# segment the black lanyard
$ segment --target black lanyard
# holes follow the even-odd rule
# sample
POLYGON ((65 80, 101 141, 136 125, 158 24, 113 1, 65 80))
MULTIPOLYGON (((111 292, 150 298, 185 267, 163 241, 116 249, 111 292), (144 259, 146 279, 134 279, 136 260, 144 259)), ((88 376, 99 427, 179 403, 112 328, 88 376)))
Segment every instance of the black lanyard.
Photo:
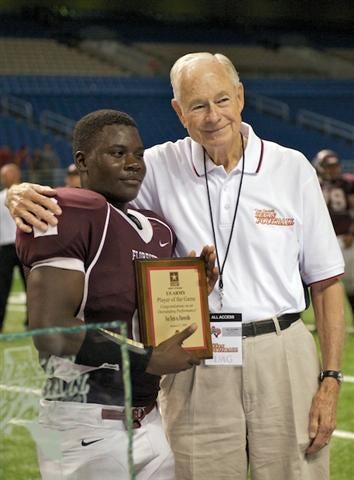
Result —
POLYGON ((238 208, 244 174, 245 159, 245 155, 244 142, 242 134, 240 134, 241 139, 242 153, 242 163, 241 176, 237 196, 231 229, 226 250, 224 260, 221 266, 219 255, 215 231, 212 209, 208 181, 206 165, 206 160, 205 149, 203 150, 204 166, 204 170, 207 192, 210 218, 212 229, 215 248, 217 261, 219 272, 219 282, 220 310, 223 306, 223 289, 224 285, 223 280, 223 274, 230 247, 234 229, 238 208))

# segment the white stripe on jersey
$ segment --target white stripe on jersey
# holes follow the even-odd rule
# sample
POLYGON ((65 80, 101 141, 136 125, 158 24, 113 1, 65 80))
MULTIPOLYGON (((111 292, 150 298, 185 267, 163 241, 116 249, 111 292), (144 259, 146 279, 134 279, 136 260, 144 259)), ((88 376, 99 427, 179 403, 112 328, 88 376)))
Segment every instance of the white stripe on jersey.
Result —
POLYGON ((52 257, 54 258, 45 259, 35 262, 31 266, 31 271, 37 268, 44 266, 48 266, 56 268, 60 268, 79 271, 84 273, 85 272, 84 268, 84 264, 82 260, 76 258, 58 257, 52 257))
POLYGON ((86 304, 88 293, 88 287, 89 277, 92 269, 97 262, 101 253, 106 238, 107 232, 110 216, 110 207, 107 202, 107 211, 105 223, 102 235, 100 244, 93 260, 89 266, 86 272, 83 298, 81 303, 79 312, 76 317, 85 322, 84 315, 84 309, 86 304))
POLYGON ((146 243, 150 242, 153 236, 153 229, 151 224, 146 216, 137 211, 128 209, 127 212, 128 213, 136 218, 142 226, 141 230, 134 221, 122 211, 111 205, 114 210, 122 216, 131 227, 138 233, 142 240, 146 243))

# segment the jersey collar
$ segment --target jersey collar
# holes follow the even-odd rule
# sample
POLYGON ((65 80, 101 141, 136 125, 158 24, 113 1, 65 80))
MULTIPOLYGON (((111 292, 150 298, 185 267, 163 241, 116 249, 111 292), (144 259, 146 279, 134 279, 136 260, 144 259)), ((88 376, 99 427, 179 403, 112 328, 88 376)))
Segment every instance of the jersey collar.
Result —
POLYGON ((122 211, 111 204, 109 204, 115 211, 123 217, 128 224, 132 227, 145 243, 149 243, 153 236, 153 228, 148 218, 138 211, 137 210, 129 209, 127 211, 128 214, 135 216, 140 223, 143 229, 138 228, 137 224, 127 215, 122 211))
MULTIPOLYGON (((245 151, 246 161, 244 170, 245 174, 257 174, 260 170, 263 159, 263 151, 264 147, 263 142, 254 132, 251 126, 243 122, 241 123, 241 132, 247 139, 247 143, 245 151)), ((202 146, 193 140, 191 140, 192 152, 192 161, 194 170, 197 176, 204 176, 204 171, 203 148, 202 146)), ((208 173, 214 169, 219 168, 207 157, 207 171, 208 173)), ((241 169, 242 163, 240 162, 235 169, 235 171, 241 169)))

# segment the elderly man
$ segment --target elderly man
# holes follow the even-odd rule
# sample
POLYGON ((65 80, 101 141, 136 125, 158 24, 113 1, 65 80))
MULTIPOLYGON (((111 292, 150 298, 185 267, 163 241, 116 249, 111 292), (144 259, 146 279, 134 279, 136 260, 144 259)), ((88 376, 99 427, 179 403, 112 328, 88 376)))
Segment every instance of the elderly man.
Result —
MULTIPOLYGON (((164 421, 176 461, 176 475, 179 480, 246 480, 249 465, 253 480, 328 479, 328 443, 335 427, 336 407, 341 379, 340 366, 344 337, 343 294, 339 279, 344 270, 344 263, 314 169, 301 153, 261 139, 241 118, 244 101, 243 87, 232 63, 224 55, 205 53, 187 54, 176 61, 170 73, 174 94, 172 106, 190 135, 174 143, 169 142, 146 150, 147 175, 134 205, 161 213, 172 225, 178 236, 177 255, 185 255, 189 247, 197 249, 205 243, 215 243, 220 275, 219 288, 208 298, 213 319, 228 318, 230 328, 215 328, 216 335, 235 335, 234 344, 227 348, 238 355, 217 355, 223 345, 215 345, 214 364, 195 367, 187 372, 166 376, 162 382, 161 402, 164 421), (300 312, 307 306, 303 281, 310 286, 322 356, 322 370, 312 337, 300 319, 300 312), (242 318, 242 343, 235 333, 242 318)), ((24 186, 13 190, 8 202, 20 228, 31 229, 23 221, 45 228, 35 215, 53 224, 57 222, 50 212, 61 213, 39 194, 53 194, 49 188, 24 186)))

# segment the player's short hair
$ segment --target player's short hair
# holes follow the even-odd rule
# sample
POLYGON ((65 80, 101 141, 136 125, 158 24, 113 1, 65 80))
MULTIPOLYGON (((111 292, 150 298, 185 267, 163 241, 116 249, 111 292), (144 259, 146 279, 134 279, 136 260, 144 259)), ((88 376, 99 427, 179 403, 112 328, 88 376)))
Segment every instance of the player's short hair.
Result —
POLYGON ((198 62, 205 60, 215 60, 224 65, 234 84, 238 85, 240 81, 238 73, 235 67, 229 58, 224 55, 220 53, 200 52, 190 53, 183 56, 178 59, 177 60, 172 67, 170 73, 170 78, 174 96, 179 101, 180 93, 180 85, 181 81, 184 71, 187 71, 190 66, 198 62))
POLYGON ((108 109, 102 109, 90 113, 81 118, 74 126, 72 148, 74 157, 77 151, 89 152, 94 146, 97 139, 97 135, 101 132, 104 127, 110 125, 123 125, 137 128, 137 125, 133 118, 124 112, 108 109))

